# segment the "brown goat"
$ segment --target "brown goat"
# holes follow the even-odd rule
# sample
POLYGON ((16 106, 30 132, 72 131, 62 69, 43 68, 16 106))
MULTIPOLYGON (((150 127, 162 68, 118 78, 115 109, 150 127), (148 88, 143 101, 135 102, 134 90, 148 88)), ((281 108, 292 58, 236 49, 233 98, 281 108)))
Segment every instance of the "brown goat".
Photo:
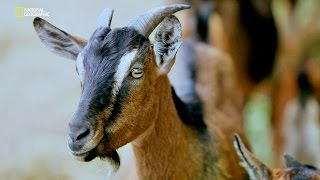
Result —
POLYGON ((250 176, 250 179, 265 180, 320 180, 320 170, 312 166, 303 164, 300 163, 290 156, 286 154, 284 156, 286 167, 285 169, 271 169, 269 168, 259 160, 249 151, 246 148, 243 144, 240 137, 235 133, 234 140, 234 146, 242 162, 242 165, 247 171, 250 176))
MULTIPOLYGON (((224 134, 228 137, 228 141, 232 141, 234 131, 241 135, 241 137, 245 137, 245 136, 242 118, 242 108, 240 92, 238 90, 239 88, 237 83, 235 71, 232 59, 229 55, 204 43, 197 43, 195 47, 197 56, 197 61, 196 65, 197 69, 196 76, 196 87, 200 98, 203 103, 204 109, 204 114, 209 116, 210 122, 208 122, 222 130, 224 134)), ((244 139, 247 147, 248 145, 247 139, 244 139)))
POLYGON ((116 168, 120 165, 120 161, 117 149, 128 143, 132 144, 137 167, 137 174, 140 179, 245 179, 245 174, 242 168, 237 164, 236 154, 232 149, 232 144, 217 124, 219 122, 212 116, 207 115, 195 122, 183 103, 176 95, 169 82, 167 75, 174 63, 176 54, 181 44, 181 27, 178 19, 171 14, 190 7, 183 5, 170 5, 149 10, 132 20, 127 27, 111 29, 110 24, 113 11, 108 10, 104 12, 96 30, 88 42, 84 43, 78 43, 78 39, 66 33, 40 18, 35 18, 34 26, 42 42, 53 52, 72 59, 76 59, 78 73, 82 83, 82 94, 78 109, 69 124, 69 146, 74 156, 83 161, 90 161, 98 156, 109 160, 116 168), (150 34, 159 23, 161 23, 155 35, 155 44, 151 43, 148 38, 150 34))
POLYGON ((234 131, 241 135, 241 137, 245 137, 243 131, 241 98, 234 70, 233 62, 229 56, 218 49, 204 43, 195 42, 188 40, 182 44, 182 46, 177 54, 175 64, 169 74, 169 79, 180 99, 187 104, 195 104, 200 102, 202 106, 204 114, 213 116, 209 119, 213 119, 212 123, 220 128, 232 141, 234 131))
POLYGON ((298 158, 300 158, 311 164, 320 165, 320 103, 319 99, 320 81, 320 63, 315 59, 320 58, 313 55, 314 48, 320 45, 320 5, 319 1, 314 1, 313 10, 308 9, 304 9, 309 15, 303 14, 304 21, 309 20, 303 24, 299 18, 299 13, 304 6, 305 1, 298 1, 294 3, 288 0, 275 0, 273 3, 273 13, 275 17, 279 34, 280 43, 279 47, 276 67, 273 73, 273 107, 272 122, 274 134, 275 158, 277 166, 281 166, 280 158, 283 152, 287 152, 298 158))
MULTIPOLYGON (((204 119, 210 119, 206 124, 222 131, 227 138, 227 141, 232 142, 234 132, 238 132, 245 141, 246 147, 248 144, 244 131, 242 120, 242 114, 241 97, 236 83, 235 72, 231 58, 225 53, 204 43, 191 42, 191 40, 184 42, 177 55, 175 65, 169 75, 170 80, 178 95, 185 102, 191 104, 201 103, 204 119), (182 73, 184 77, 180 77, 182 73)), ((237 168, 237 163, 234 168, 237 168)))
POLYGON ((270 77, 274 62, 277 46, 277 33, 274 20, 271 11, 271 0, 187 0, 193 7, 193 13, 187 14, 190 27, 186 29, 191 38, 205 42, 218 48, 229 54, 234 62, 235 66, 236 77, 242 99, 242 103, 246 102, 252 90, 262 82, 270 77))

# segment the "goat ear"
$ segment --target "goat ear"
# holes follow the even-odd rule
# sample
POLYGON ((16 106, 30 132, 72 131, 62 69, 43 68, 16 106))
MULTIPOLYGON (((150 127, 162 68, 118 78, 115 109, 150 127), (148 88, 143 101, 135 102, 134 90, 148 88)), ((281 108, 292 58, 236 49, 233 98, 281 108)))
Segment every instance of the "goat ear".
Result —
POLYGON ((33 24, 34 28, 42 42, 50 51, 63 57, 75 60, 85 45, 86 41, 80 38, 72 36, 56 27, 51 24, 45 20, 38 17, 36 17, 33 22, 33 24))
POLYGON ((159 68, 161 73, 168 73, 174 63, 176 54, 178 50, 182 43, 181 38, 182 33, 181 30, 181 25, 178 19, 173 15, 168 15, 170 16, 166 17, 160 25, 155 35, 154 51, 156 56, 156 63, 159 68))
POLYGON ((246 169, 251 179, 267 180, 270 179, 271 174, 271 170, 259 160, 249 151, 247 149, 242 142, 241 139, 238 134, 235 134, 234 137, 234 146, 236 150, 238 155, 241 159, 242 161, 241 165, 246 169))
POLYGON ((284 153, 284 156, 283 154, 285 160, 285 164, 287 168, 297 168, 304 167, 302 166, 304 165, 299 162, 294 158, 286 153, 284 153))
POLYGON ((286 168, 299 168, 313 170, 318 170, 315 166, 304 164, 301 163, 291 156, 286 153, 284 153, 284 155, 282 156, 284 156, 286 168))

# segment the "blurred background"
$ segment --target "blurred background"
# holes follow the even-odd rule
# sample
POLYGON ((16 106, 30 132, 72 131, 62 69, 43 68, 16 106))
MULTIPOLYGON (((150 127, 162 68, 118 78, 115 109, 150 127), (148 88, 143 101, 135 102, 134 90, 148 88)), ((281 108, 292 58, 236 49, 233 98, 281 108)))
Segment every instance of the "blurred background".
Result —
POLYGON ((2 124, 0 130, 0 179, 105 179, 107 172, 106 163, 98 159, 87 164, 75 160, 71 155, 67 146, 67 124, 76 109, 80 95, 80 85, 73 61, 61 58, 49 52, 39 40, 32 26, 33 17, 16 18, 15 10, 17 6, 40 8, 51 15, 43 18, 67 32, 88 39, 94 30, 97 18, 104 7, 111 7, 115 9, 111 27, 122 27, 135 15, 149 8, 175 2, 184 2, 192 5, 192 10, 177 13, 182 23, 184 39, 205 43, 229 54, 233 59, 240 91, 242 99, 244 123, 254 152, 267 164, 273 167, 282 166, 281 154, 286 151, 301 161, 320 167, 320 118, 319 114, 320 86, 320 0, 187 0, 144 0, 126 1, 122 0, 88 1, 49 1, 33 0, 23 1, 13 0, 0 2, 1 21, 0 26, 0 82, 0 120, 2 124))

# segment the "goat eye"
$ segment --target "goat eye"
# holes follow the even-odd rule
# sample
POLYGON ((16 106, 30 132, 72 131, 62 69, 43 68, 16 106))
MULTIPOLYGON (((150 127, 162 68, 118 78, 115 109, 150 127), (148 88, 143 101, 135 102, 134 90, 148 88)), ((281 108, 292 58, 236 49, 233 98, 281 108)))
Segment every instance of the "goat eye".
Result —
POLYGON ((136 79, 138 79, 142 77, 144 72, 142 69, 141 69, 136 68, 131 71, 131 76, 136 79))
POLYGON ((102 106, 103 105, 105 104, 105 98, 101 97, 99 100, 99 102, 102 106))

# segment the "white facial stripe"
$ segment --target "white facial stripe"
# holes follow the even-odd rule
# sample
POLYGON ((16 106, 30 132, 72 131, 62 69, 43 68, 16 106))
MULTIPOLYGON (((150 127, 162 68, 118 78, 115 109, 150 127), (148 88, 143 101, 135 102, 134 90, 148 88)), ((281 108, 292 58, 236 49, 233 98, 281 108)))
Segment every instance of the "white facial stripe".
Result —
POLYGON ((81 81, 83 82, 84 78, 85 71, 83 63, 83 56, 80 52, 76 60, 76 64, 79 75, 81 81))
POLYGON ((128 53, 121 57, 120 62, 117 68, 117 70, 114 77, 115 81, 116 81, 115 86, 114 88, 113 86, 114 92, 113 90, 113 95, 115 95, 119 89, 124 79, 128 73, 128 71, 132 62, 133 61, 135 56, 136 56, 137 50, 133 50, 132 52, 128 53))

